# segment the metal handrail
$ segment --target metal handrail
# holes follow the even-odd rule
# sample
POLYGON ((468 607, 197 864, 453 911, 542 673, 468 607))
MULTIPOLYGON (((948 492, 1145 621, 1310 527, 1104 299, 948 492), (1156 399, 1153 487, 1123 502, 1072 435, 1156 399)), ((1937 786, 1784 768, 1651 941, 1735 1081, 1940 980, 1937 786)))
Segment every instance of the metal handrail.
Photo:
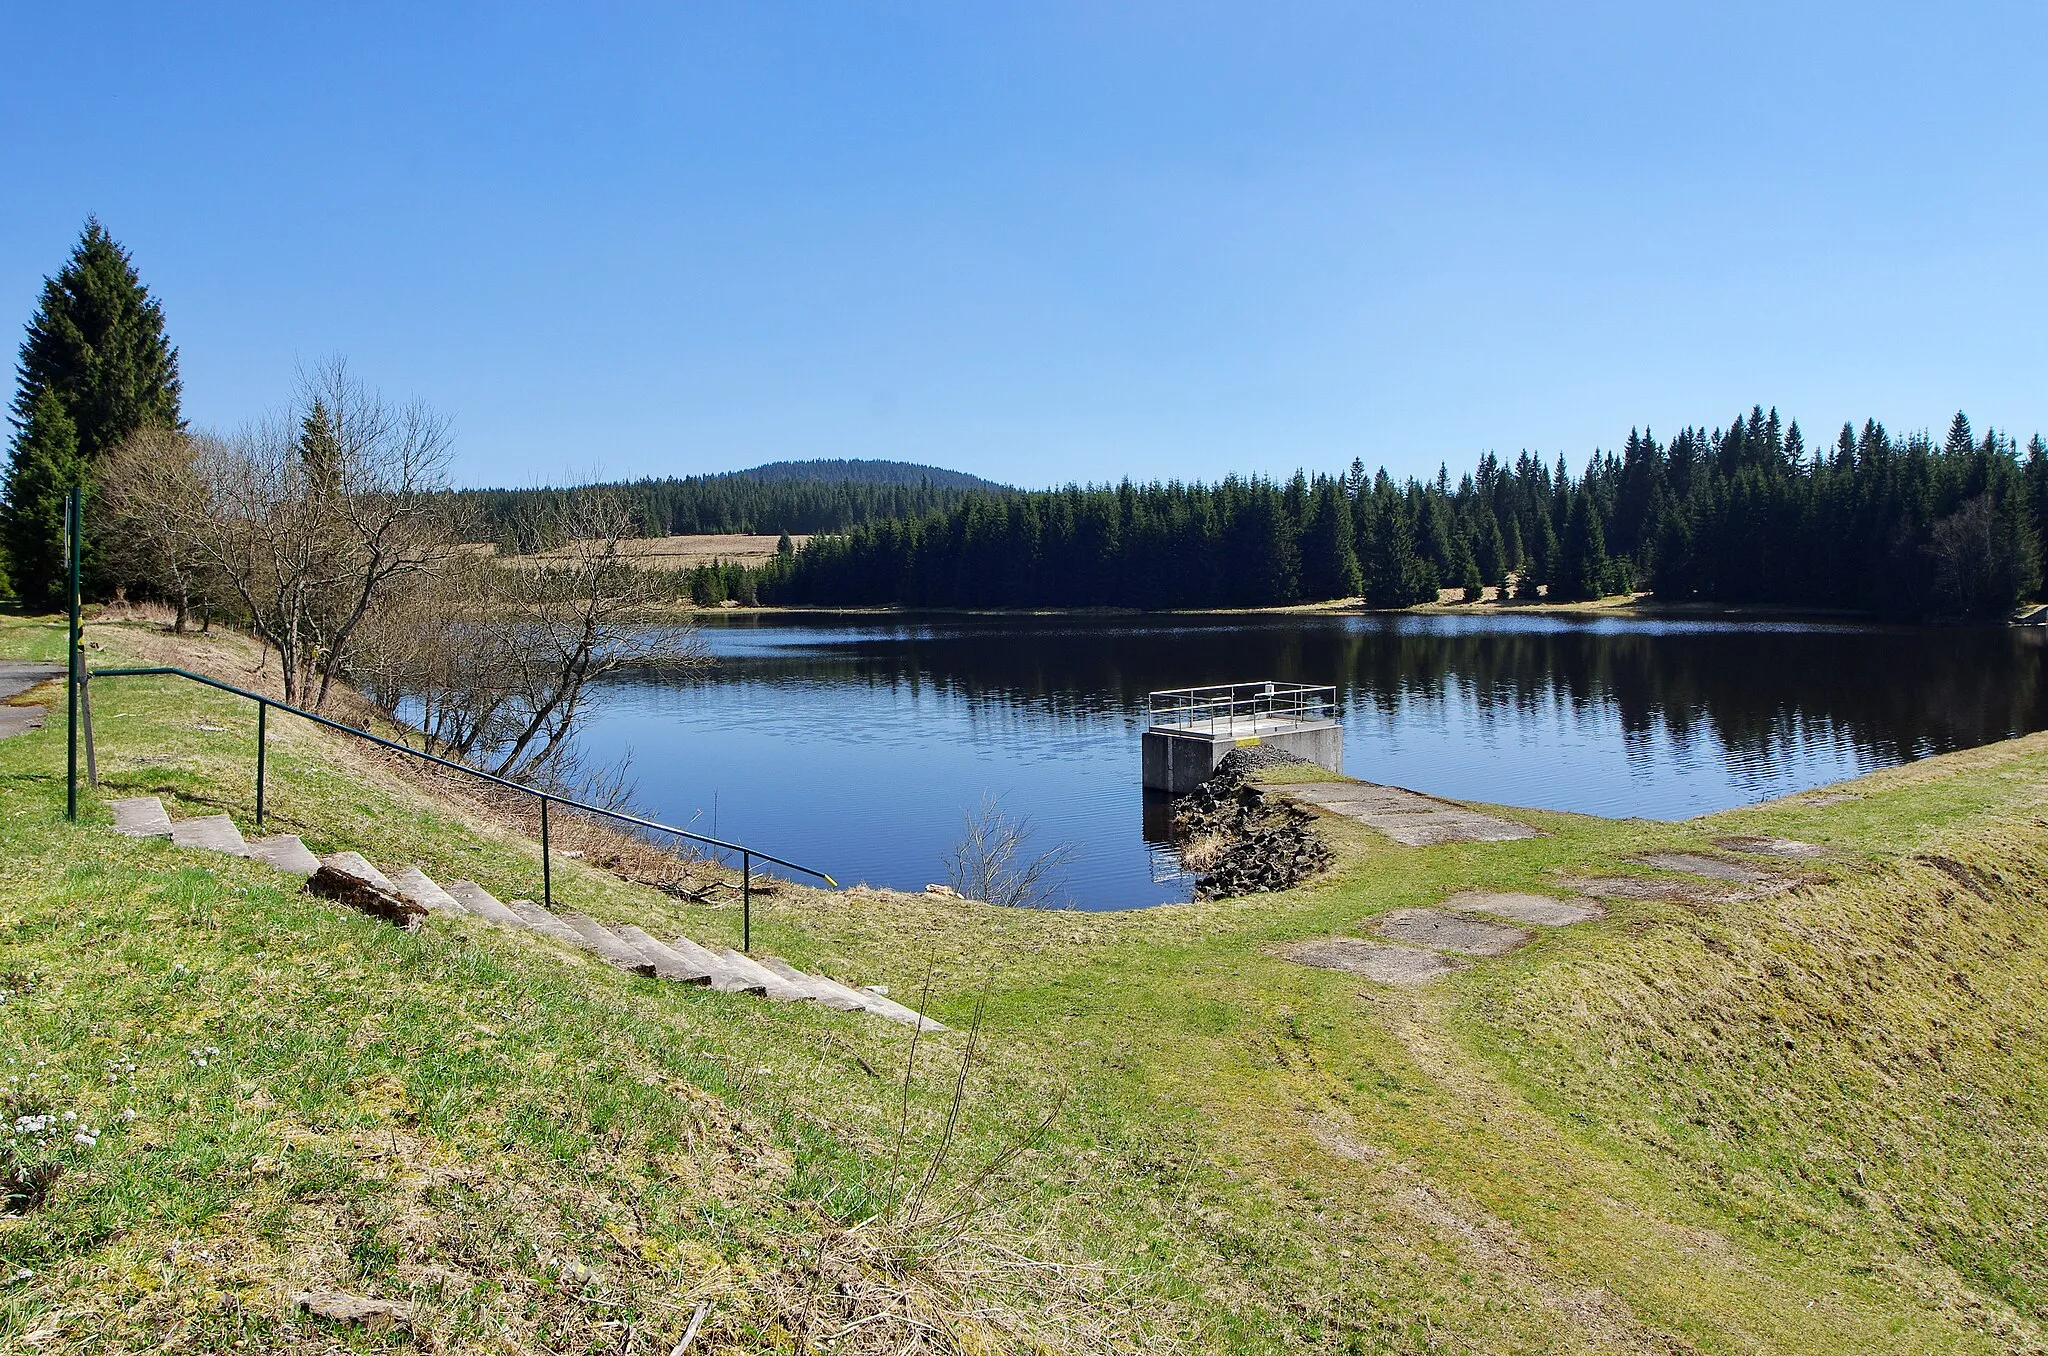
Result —
POLYGON ((260 828, 265 820, 267 711, 272 707, 334 730, 498 786, 537 797, 541 803, 544 903, 552 908, 552 893, 549 806, 556 803, 576 812, 598 815, 638 827, 742 855, 743 950, 751 950, 751 863, 756 859, 818 878, 837 890, 839 882, 827 873, 738 844, 573 799, 419 750, 370 732, 208 676, 170 665, 89 670, 80 673, 81 684, 95 678, 146 676, 176 676, 258 702, 256 797, 256 823, 260 828))
POLYGON ((1337 706, 1334 686, 1275 682, 1252 682, 1156 691, 1148 694, 1148 726, 1164 730, 1206 730, 1213 734, 1218 724, 1233 728, 1240 717, 1248 716, 1255 722, 1261 717, 1285 718, 1300 721, 1334 719, 1337 706))

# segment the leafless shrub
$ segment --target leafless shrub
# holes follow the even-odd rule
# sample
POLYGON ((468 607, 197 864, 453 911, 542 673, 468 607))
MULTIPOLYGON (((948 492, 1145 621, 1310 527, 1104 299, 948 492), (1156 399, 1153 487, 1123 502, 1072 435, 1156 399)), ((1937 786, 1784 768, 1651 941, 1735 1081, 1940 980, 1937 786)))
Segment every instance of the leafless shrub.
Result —
POLYGON ((378 704, 422 731, 429 751, 486 766, 500 776, 565 777, 570 732, 592 682, 623 669, 678 668, 705 662, 702 647, 691 626, 656 606, 664 601, 659 581, 632 566, 619 545, 634 531, 632 517, 617 495, 594 492, 565 496, 556 507, 559 518, 542 529, 565 542, 545 561, 512 569, 481 553, 467 553, 385 598, 350 669, 378 704))
POLYGON ((966 816, 965 832, 947 862, 948 884, 964 898, 1013 907, 1042 908, 1052 903, 1059 889, 1059 874, 1072 859, 1075 849, 1065 843, 1035 854, 1029 848, 1035 830, 1029 816, 1011 817, 995 796, 987 796, 977 811, 966 816))

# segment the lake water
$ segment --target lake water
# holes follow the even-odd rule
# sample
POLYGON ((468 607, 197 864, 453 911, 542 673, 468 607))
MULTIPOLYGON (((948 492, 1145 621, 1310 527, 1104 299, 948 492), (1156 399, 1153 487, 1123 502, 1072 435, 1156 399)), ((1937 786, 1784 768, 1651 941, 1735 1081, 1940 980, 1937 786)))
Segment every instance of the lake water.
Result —
POLYGON ((1344 714, 1346 770, 1357 777, 1456 798, 1620 816, 1680 818, 1779 796, 1900 762, 2048 728, 2041 628, 1915 629, 1840 625, 1521 616, 1321 614, 1140 617, 837 617, 716 615, 702 629, 716 664, 680 680, 626 675, 594 693, 581 740, 599 761, 630 752, 640 804, 657 817, 817 867, 841 879, 914 890, 940 880, 967 815, 993 795, 1008 813, 1034 821, 1037 847, 1072 846, 1060 897, 1083 909, 1123 908, 1187 898, 1191 884, 1164 846, 1149 839, 1138 757, 1148 691, 1256 678, 1336 685, 1344 714))

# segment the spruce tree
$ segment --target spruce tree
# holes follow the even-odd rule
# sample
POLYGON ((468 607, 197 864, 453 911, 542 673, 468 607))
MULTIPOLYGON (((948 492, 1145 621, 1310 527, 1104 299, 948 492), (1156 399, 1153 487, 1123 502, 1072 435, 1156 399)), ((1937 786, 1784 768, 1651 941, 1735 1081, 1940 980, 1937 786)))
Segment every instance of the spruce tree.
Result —
POLYGON ((17 596, 30 609, 50 609, 63 602, 67 588, 64 554, 65 501, 68 490, 82 482, 83 468, 75 425, 54 391, 44 390, 30 408, 14 446, 5 481, 7 511, 4 520, 10 579, 17 596))
MULTIPOLYGON (((182 427, 177 352, 166 339, 162 307, 141 283, 126 252, 95 218, 89 220, 70 258, 55 277, 45 279, 42 295, 21 347, 12 415, 16 430, 7 484, 33 485, 56 468, 47 440, 64 441, 41 412, 45 395, 55 400, 69 426, 70 454, 63 460, 73 484, 86 485, 98 458, 141 426, 182 427), (36 425, 43 425, 45 443, 31 452, 27 444, 36 425), (15 465, 29 454, 35 465, 15 465)), ((9 490, 6 537, 17 562, 15 584, 25 598, 42 597, 41 562, 61 557, 61 516, 55 528, 34 504, 18 504, 9 490), (32 539, 38 530, 59 534, 40 541, 32 539)), ((86 563, 89 569, 97 554, 88 536, 86 563)))
POLYGON ((1473 552, 1483 585, 1504 585, 1510 568, 1506 542, 1501 531, 1499 520, 1490 507, 1482 503, 1476 512, 1476 531, 1473 542, 1473 552))
POLYGON ((1320 479, 1314 492, 1310 517, 1301 542, 1302 571, 1301 596, 1311 601, 1353 597, 1363 592, 1361 572, 1353 544, 1349 504, 1334 481, 1320 479))
POLYGON ((1944 452, 1951 457, 1966 458, 1976 449, 1970 423, 1965 414, 1959 410, 1952 419, 1945 441, 1944 452))
POLYGON ((2037 563, 2044 581, 2048 581, 2048 445, 2037 432, 2029 442, 2027 458, 2023 470, 2025 488, 2037 549, 2037 563))
POLYGON ((300 459, 310 486, 317 495, 324 497, 333 495, 339 489, 343 471, 341 442, 334 419, 321 399, 316 397, 302 420, 299 447, 300 459))

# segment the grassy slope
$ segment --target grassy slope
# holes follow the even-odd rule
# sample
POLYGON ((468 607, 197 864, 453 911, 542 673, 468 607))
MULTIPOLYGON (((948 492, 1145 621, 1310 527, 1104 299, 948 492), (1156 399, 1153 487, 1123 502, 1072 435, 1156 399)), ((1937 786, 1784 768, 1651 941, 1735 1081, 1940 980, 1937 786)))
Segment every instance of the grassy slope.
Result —
MULTIPOLYGON (((0 744, 0 969, 36 981, 0 1005, 0 1055, 43 1070, 95 1125, 131 1104, 140 1118, 79 1153, 44 1211, 0 1226, 0 1266, 38 1273, 0 1291, 0 1344, 316 1347, 330 1337, 288 1317, 289 1293, 311 1282, 419 1299, 436 1343, 605 1350, 673 1343, 696 1300, 713 1300, 712 1348, 785 1349, 872 1316, 836 1349, 1030 1350, 1939 1351, 2039 1350, 2043 1105, 2036 1066, 2048 922, 2038 873, 2048 740, 2033 738, 1873 776, 1831 807, 1790 801, 1679 825, 1526 813, 1549 837, 1416 851, 1333 821, 1340 870, 1293 894, 1114 915, 1020 914, 892 897, 784 891, 756 924, 759 948, 914 995, 928 973, 938 1014, 965 1029, 990 967, 981 1053, 923 1219, 904 1223, 906 1186, 940 1143, 965 1032, 921 1044, 904 1147, 895 1133, 909 1034, 876 1022, 637 982, 466 922, 407 936, 283 890, 261 868, 116 838, 62 822, 61 728, 0 744), (1836 856, 1795 894, 1713 907, 1636 903, 1415 992, 1285 964, 1267 949, 1474 885, 1544 889, 1560 871, 1626 870, 1630 852, 1766 831, 1830 844, 1836 856), (971 1191, 970 1178, 1057 1104, 1039 1148, 971 1191), (971 1202, 965 1229, 932 1219, 971 1202), (139 1066, 109 1087, 107 1061, 139 1066)), ((465 819, 315 730, 273 726, 273 813, 320 849, 349 846, 518 896, 538 890, 532 846, 465 819)), ((131 679, 96 693, 109 790, 165 793, 191 813, 248 804, 251 719, 230 701, 131 679)), ((663 920, 709 942, 732 938, 733 911, 685 905, 566 866, 557 891, 601 917, 663 920)), ((52 629, 0 621, 0 654, 54 653, 52 629)), ((144 638, 108 626, 97 637, 116 655, 144 638)))

